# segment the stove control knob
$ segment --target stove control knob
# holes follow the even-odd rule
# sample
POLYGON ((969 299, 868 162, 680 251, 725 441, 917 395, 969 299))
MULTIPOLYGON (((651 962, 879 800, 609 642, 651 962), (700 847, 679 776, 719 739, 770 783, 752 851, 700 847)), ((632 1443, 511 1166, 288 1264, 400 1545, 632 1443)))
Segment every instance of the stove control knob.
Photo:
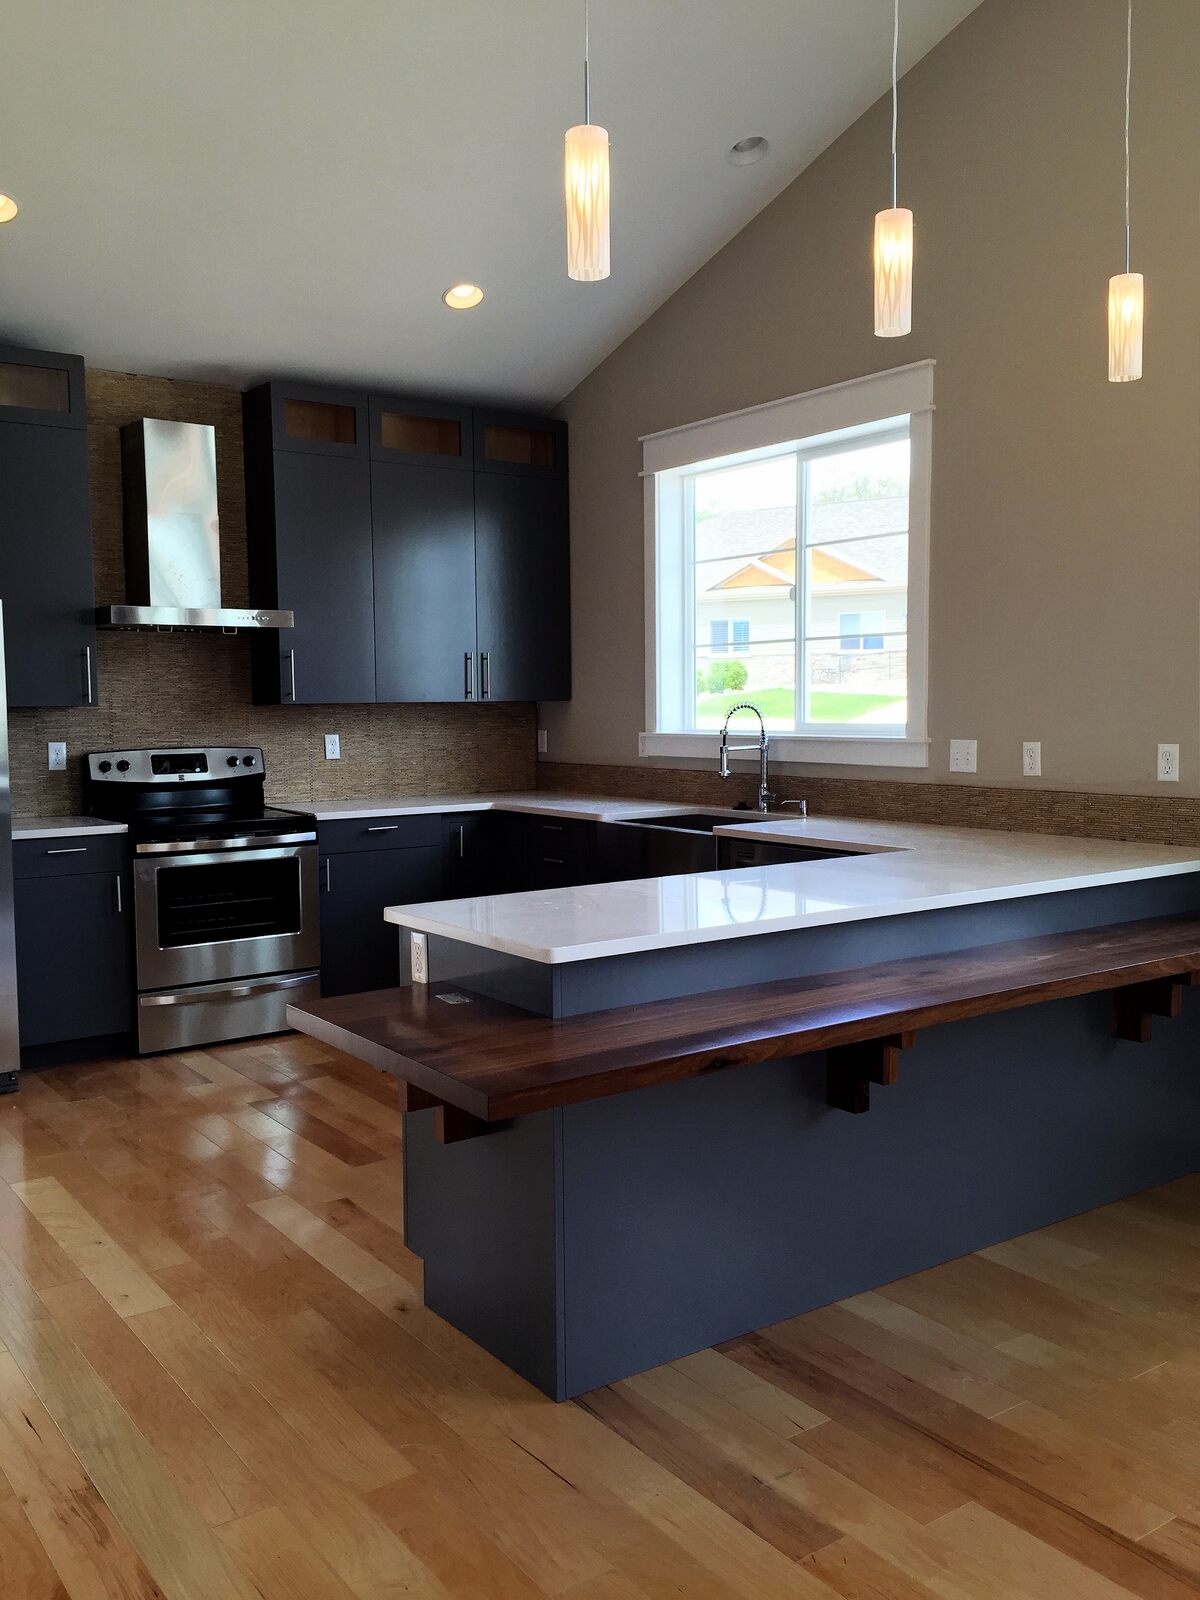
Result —
POLYGON ((227 765, 232 768, 237 767, 238 763, 238 757, 235 755, 231 755, 227 757, 227 765))
POLYGON ((121 759, 116 764, 117 771, 123 773, 128 771, 130 767, 129 760, 121 759))
POLYGON ((106 759, 98 763, 98 771, 102 773, 109 773, 112 769, 112 763, 106 759))
POLYGON ((242 758, 242 765, 246 767, 253 767, 255 763, 255 757, 252 755, 247 755, 242 758))

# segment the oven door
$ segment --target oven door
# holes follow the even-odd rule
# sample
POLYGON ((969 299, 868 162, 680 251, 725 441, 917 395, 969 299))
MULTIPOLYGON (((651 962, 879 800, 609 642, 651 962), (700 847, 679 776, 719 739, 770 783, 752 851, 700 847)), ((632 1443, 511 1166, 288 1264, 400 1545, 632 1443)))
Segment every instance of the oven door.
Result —
POLYGON ((134 857, 134 880, 137 980, 140 991, 312 968, 319 964, 317 845, 309 844, 134 857))

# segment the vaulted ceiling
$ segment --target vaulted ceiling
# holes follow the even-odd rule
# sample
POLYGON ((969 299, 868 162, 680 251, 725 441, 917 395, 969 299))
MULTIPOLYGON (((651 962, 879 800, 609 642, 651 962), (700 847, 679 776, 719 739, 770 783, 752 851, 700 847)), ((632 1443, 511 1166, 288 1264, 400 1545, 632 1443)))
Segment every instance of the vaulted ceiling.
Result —
MULTIPOLYGON (((593 119, 609 127, 613 151, 612 278, 597 285, 565 278, 561 196, 561 135, 582 117, 582 0, 11 0, 3 21, 4 90, 0 98, 0 189, 18 197, 22 214, 0 230, 0 330, 16 341, 81 352, 93 366, 245 382, 268 376, 310 376, 546 403, 559 399, 888 88, 892 0, 591 0, 593 119), (485 287, 484 305, 464 314, 443 308, 441 291, 464 277, 485 287), (770 155, 751 167, 727 164, 728 147, 753 133, 770 139, 770 155)), ((973 10, 979 0, 903 0, 902 71, 973 10)))

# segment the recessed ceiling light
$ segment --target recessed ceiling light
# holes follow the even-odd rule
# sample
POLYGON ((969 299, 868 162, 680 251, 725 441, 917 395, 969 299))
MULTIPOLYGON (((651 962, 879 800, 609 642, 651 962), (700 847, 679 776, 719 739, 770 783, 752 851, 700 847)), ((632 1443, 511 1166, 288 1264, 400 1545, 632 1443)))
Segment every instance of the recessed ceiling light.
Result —
POLYGON ((738 141, 731 147, 726 156, 727 162, 734 165, 747 165, 752 164, 763 158, 769 151, 769 141, 763 136, 756 135, 746 137, 738 141))
POLYGON ((9 196, 0 194, 0 223, 7 222, 13 219, 18 213, 19 208, 17 202, 9 196))
POLYGON ((470 309, 481 303, 484 297, 483 290, 477 285, 463 282, 455 284, 446 290, 441 298, 448 308, 458 310, 470 309))

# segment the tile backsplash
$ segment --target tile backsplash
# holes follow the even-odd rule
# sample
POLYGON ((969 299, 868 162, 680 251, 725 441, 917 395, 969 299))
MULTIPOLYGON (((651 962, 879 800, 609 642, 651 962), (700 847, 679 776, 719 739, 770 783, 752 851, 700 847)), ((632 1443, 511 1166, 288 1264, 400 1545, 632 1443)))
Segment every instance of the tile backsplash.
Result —
MULTIPOLYGON (((535 780, 536 711, 532 705, 256 706, 251 703, 250 642, 243 636, 101 632, 97 640, 97 706, 64 710, 15 710, 9 713, 13 807, 18 815, 56 815, 80 810, 83 756, 92 749, 195 743, 256 745, 264 748, 270 797, 287 802, 442 792, 533 788, 535 780), (67 740, 67 771, 47 771, 47 741, 67 740), (323 734, 341 734, 341 760, 324 760, 323 734)), ((228 605, 248 604, 239 390, 230 387, 93 370, 87 373, 89 451, 97 605, 124 599, 124 575, 119 427, 142 416, 214 423, 216 428, 223 594, 228 605)))

